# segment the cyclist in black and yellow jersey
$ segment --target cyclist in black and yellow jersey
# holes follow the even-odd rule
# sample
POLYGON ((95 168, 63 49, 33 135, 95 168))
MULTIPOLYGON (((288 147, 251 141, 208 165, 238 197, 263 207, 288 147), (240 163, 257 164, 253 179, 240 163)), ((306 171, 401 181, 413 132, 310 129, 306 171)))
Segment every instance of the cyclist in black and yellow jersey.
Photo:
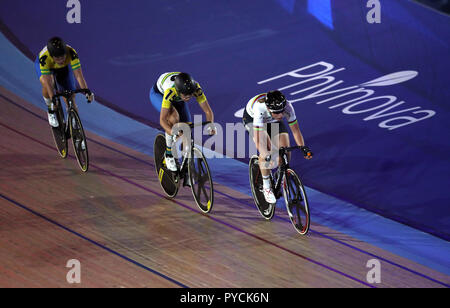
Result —
MULTIPOLYGON (((76 79, 81 89, 87 89, 88 87, 81 69, 81 65, 77 52, 70 46, 65 44, 61 38, 54 37, 49 40, 47 45, 39 54, 35 62, 35 69, 42 87, 42 92, 44 100, 48 107, 48 116, 49 122, 52 127, 58 127, 59 125, 57 118, 54 112, 56 109, 56 102, 54 98, 55 89, 59 91, 66 90, 76 90, 75 79, 76 79), (53 74, 56 78, 56 85, 53 81, 53 74)), ((94 94, 90 91, 86 96, 88 102, 94 101, 94 94)))
MULTIPOLYGON (((166 164, 168 169, 172 171, 177 171, 176 163, 172 153, 173 138, 172 133, 172 129, 175 124, 182 122, 187 123, 191 122, 191 116, 187 102, 194 97, 205 114, 206 120, 212 123, 214 122, 214 114, 199 83, 194 80, 189 74, 178 72, 169 72, 161 75, 150 91, 150 99, 154 107, 160 110, 160 124, 165 131, 166 137, 166 164)), ((216 129, 213 124, 207 127, 208 133, 214 135, 216 129)))

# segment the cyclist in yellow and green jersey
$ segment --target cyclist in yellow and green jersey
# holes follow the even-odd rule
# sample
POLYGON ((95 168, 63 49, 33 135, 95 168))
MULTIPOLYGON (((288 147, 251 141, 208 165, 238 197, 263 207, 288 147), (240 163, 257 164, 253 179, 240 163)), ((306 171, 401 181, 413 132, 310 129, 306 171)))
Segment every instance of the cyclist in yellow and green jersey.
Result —
MULTIPOLYGON (((206 120, 212 123, 214 122, 214 114, 199 83, 194 80, 189 74, 178 72, 169 72, 161 75, 155 84, 151 89, 150 94, 150 99, 154 107, 160 111, 160 124, 166 132, 166 160, 167 168, 172 171, 177 171, 176 164, 172 154, 172 146, 173 142, 172 129, 175 124, 182 122, 187 123, 191 122, 191 116, 187 102, 194 97, 205 114, 206 120)), ((213 124, 207 127, 208 133, 214 135, 216 129, 213 124)))
MULTIPOLYGON (((54 97, 55 90, 59 91, 76 89, 75 80, 76 79, 81 89, 87 89, 88 87, 81 69, 81 64, 77 52, 70 46, 65 44, 61 38, 54 37, 49 40, 47 45, 39 54, 35 62, 35 67, 37 75, 42 86, 42 92, 44 100, 48 107, 48 116, 49 122, 52 127, 58 127, 59 124, 55 114, 56 106, 56 101, 54 97), (53 75, 57 83, 54 83, 53 75)), ((94 101, 94 94, 90 91, 86 96, 88 102, 94 101)), ((74 104, 76 109, 75 99, 74 104)))

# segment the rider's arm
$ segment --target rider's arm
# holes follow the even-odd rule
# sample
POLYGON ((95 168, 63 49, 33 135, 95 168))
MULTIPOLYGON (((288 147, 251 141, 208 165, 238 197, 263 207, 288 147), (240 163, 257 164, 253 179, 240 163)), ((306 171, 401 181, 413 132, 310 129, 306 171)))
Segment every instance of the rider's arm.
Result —
POLYGON ((80 60, 78 55, 76 51, 72 47, 68 47, 69 54, 68 55, 70 59, 70 65, 76 79, 81 89, 88 89, 88 87, 83 74, 82 72, 80 60))
MULTIPOLYGON (((79 69, 74 70, 74 75, 77 80, 79 85, 81 89, 88 89, 88 86, 83 75, 81 68, 77 68, 79 69)), ((89 103, 93 101, 94 99, 94 94, 89 90, 88 94, 87 92, 86 94, 86 98, 88 102, 89 103)))
POLYGON ((303 137, 301 132, 300 131, 299 126, 297 120, 296 120, 292 123, 290 123, 290 127, 292 132, 294 136, 294 138, 298 146, 300 146, 304 156, 307 159, 311 159, 313 156, 313 154, 310 149, 306 146, 305 145, 303 137))
POLYGON ((83 74, 81 68, 79 68, 73 71, 75 77, 78 82, 79 85, 81 89, 88 89, 88 87, 83 74))
MULTIPOLYGON (((77 81, 79 85, 80 89, 88 89, 88 86, 83 74, 81 67, 81 65, 80 60, 76 51, 71 47, 67 48, 69 49, 70 65, 72 70, 77 81)), ((92 102, 94 99, 94 95, 91 91, 85 94, 88 101, 88 102, 92 102)))
POLYGON ((304 139, 299 127, 298 122, 296 119, 295 122, 289 124, 291 130, 293 134, 295 141, 298 146, 304 146, 305 144, 304 139))
POLYGON ((194 93, 194 96, 199 104, 202 110, 204 111, 207 121, 214 122, 214 115, 205 95, 199 83, 197 83, 198 90, 194 93))
POLYGON ((294 136, 295 141, 298 146, 304 146, 305 144, 303 136, 299 128, 298 122, 296 116, 295 111, 291 103, 289 101, 284 112, 290 128, 294 136))
POLYGON ((206 118, 206 121, 208 121, 212 123, 214 122, 214 114, 207 100, 200 104, 200 106, 201 108, 205 114, 206 118))

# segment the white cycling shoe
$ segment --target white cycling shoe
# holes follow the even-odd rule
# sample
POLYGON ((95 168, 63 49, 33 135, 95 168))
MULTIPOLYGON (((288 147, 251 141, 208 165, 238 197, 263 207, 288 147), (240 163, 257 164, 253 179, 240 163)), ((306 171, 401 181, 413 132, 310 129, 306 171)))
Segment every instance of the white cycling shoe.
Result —
POLYGON ((273 192, 272 193, 272 189, 268 188, 269 189, 263 189, 263 191, 264 197, 267 203, 271 204, 275 204, 276 202, 276 198, 273 192))
POLYGON ((165 160, 168 171, 169 170, 173 172, 175 172, 177 171, 177 167, 174 157, 167 157, 166 155, 165 160))
POLYGON ((52 113, 48 112, 48 119, 49 123, 52 127, 57 128, 59 125, 57 118, 55 113, 52 113))

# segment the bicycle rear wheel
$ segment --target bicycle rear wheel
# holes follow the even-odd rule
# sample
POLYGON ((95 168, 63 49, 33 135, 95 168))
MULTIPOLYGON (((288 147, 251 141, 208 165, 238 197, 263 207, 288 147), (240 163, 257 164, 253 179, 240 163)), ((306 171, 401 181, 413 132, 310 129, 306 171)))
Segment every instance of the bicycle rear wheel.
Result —
POLYGON ((58 127, 52 127, 52 132, 55 145, 60 156, 65 159, 67 157, 68 153, 68 144, 65 132, 65 128, 66 126, 64 120, 64 114, 62 105, 60 101, 59 100, 57 110, 55 111, 56 115, 59 125, 58 127))
POLYGON ((213 183, 209 168, 207 161, 202 152, 198 149, 194 147, 193 150, 193 157, 189 158, 188 171, 192 193, 195 201, 197 205, 203 213, 208 213, 212 210, 214 199, 214 194, 213 183))
POLYGON ((87 172, 89 167, 89 158, 88 151, 87 142, 83 127, 80 119, 78 114, 76 110, 72 109, 69 113, 68 122, 70 129, 70 133, 72 138, 72 142, 75 154, 80 168, 83 172, 87 172))
POLYGON ((155 139, 154 146, 154 157, 156 173, 160 183, 161 187, 165 193, 169 198, 173 198, 177 195, 179 187, 179 182, 177 179, 177 174, 167 169, 165 161, 166 143, 165 136, 162 134, 158 134, 155 139))
POLYGON ((275 211, 275 205, 271 205, 265 200, 263 192, 263 181, 261 172, 259 166, 258 160, 259 160, 258 156, 254 155, 250 160, 249 165, 249 174, 250 182, 253 198, 257 208, 260 213, 266 220, 270 220, 273 216, 275 211))
POLYGON ((309 231, 310 223, 310 217, 308 201, 305 190, 297 174, 292 169, 288 169, 284 175, 283 186, 283 193, 287 210, 290 220, 297 232, 304 236, 309 231))

